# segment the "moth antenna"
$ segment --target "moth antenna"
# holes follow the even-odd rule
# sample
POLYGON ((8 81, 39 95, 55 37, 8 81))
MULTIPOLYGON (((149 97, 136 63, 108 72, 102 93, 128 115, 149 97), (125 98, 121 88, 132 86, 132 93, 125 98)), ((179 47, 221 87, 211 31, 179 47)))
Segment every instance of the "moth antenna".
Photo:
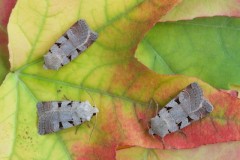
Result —
POLYGON ((187 139, 187 137, 186 133, 181 130, 179 130, 177 131, 181 134, 187 139))
MULTIPOLYGON (((210 119, 213 126, 216 132, 218 132, 218 130, 214 122, 212 117, 210 115, 210 119)), ((201 121, 200 120, 200 122, 201 122, 201 121)))
MULTIPOLYGON (((163 149, 167 149, 167 147, 166 143, 167 144, 164 139, 164 137, 162 138, 160 138, 162 142, 163 146, 163 149)), ((169 148, 170 146, 170 149, 176 149, 178 148, 168 145, 169 148)))
POLYGON ((137 117, 139 124, 143 119, 144 118, 139 118, 138 113, 137 115, 137 111, 136 104, 134 102, 133 105, 136 117, 137 117))
POLYGON ((91 131, 89 138, 88 143, 90 143, 90 140, 94 130, 96 127, 97 123, 97 119, 98 115, 96 113, 96 116, 93 128, 91 131))
MULTIPOLYGON (((152 105, 153 99, 151 99, 148 106, 146 113, 148 113, 149 109, 152 105)), ((147 126, 148 130, 150 129, 149 124, 149 122, 147 122, 147 126)), ((153 134, 152 136, 154 137, 153 134)), ((148 118, 147 117, 147 119, 148 119, 148 118)))
POLYGON ((87 127, 90 128, 90 127, 89 123, 86 123, 87 127))
MULTIPOLYGON (((90 143, 90 140, 94 130, 96 128, 97 122, 97 117, 98 117, 96 112, 96 116, 93 128, 91 131, 89 138, 88 143, 90 143)), ((93 98, 90 93, 86 90, 87 93, 92 100, 94 105, 93 107, 96 107, 96 104, 93 98)))
POLYGON ((67 95, 63 95, 64 99, 69 100, 66 96, 67 95))
POLYGON ((148 114, 149 109, 152 105, 153 101, 153 99, 150 100, 146 113, 147 112, 148 114))
MULTIPOLYGON (((90 139, 94 129, 95 129, 97 121, 97 115, 96 113, 96 117, 95 121, 94 126, 90 134, 89 140, 90 142, 90 139)), ((75 132, 76 135, 77 133, 77 132, 81 124, 77 126, 75 132)), ((86 125, 89 127, 90 127, 88 124, 86 125)))
POLYGON ((158 112, 158 110, 159 106, 155 99, 153 99, 157 107, 155 112, 155 116, 158 112))
MULTIPOLYGON (((147 110, 147 114, 149 109, 149 108, 152 107, 152 106, 153 100, 154 102, 157 107, 155 112, 155 116, 158 112, 158 104, 155 99, 152 98, 149 103, 148 109, 147 110)), ((147 125, 148 131, 150 129, 149 124, 151 122, 148 121, 147 125)), ((154 137, 155 138, 153 134, 152 137, 154 137)))
POLYGON ((164 137, 162 138, 160 138, 162 142, 163 146, 163 149, 166 149, 165 140, 164 142, 164 137))
POLYGON ((158 112, 158 104, 155 99, 151 98, 147 111, 148 112, 150 108, 151 106, 152 108, 152 103, 154 102, 157 107, 155 112, 154 115, 155 116, 158 112))
POLYGON ((95 108, 96 106, 96 104, 93 98, 90 93, 86 90, 87 95, 88 94, 92 101, 94 105, 95 108))
POLYGON ((78 130, 80 126, 79 124, 76 128, 75 133, 76 136, 78 130))
MULTIPOLYGON (((91 137, 95 128, 96 128, 98 115, 96 112, 96 116, 93 128, 90 134, 89 139, 89 143, 91 138, 91 137)), ((95 108, 96 106, 96 104, 92 96, 91 97, 91 93, 90 95, 88 91, 85 91, 88 93, 92 100, 95 108)))

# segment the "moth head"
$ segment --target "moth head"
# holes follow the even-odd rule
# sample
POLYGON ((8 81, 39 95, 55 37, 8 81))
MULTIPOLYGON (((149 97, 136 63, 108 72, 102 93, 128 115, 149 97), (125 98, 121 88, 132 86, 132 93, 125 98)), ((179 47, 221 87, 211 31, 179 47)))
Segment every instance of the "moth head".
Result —
POLYGON ((94 107, 93 108, 93 117, 95 115, 99 112, 98 108, 94 107))
POLYGON ((151 128, 150 128, 148 132, 149 132, 150 135, 155 135, 155 134, 151 128))
POLYGON ((86 102, 82 102, 80 107, 77 107, 77 112, 78 116, 85 120, 90 121, 90 120, 94 114, 98 113, 100 111, 95 107, 91 106, 91 105, 87 100, 86 102))
POLYGON ((62 59, 59 55, 55 54, 53 54, 49 52, 48 54, 44 56, 44 68, 47 69, 58 70, 62 65, 62 59))

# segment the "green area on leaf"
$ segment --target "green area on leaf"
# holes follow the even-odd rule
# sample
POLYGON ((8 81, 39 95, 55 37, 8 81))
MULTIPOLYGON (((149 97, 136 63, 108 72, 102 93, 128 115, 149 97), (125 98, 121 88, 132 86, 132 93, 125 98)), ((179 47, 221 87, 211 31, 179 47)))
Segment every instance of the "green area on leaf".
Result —
POLYGON ((212 18, 201 18, 188 21, 169 22, 165 23, 159 23, 153 28, 152 28, 139 45, 135 55, 137 59, 151 69, 162 74, 182 74, 190 76, 194 76, 199 78, 218 88, 228 88, 229 84, 240 84, 240 74, 239 76, 240 69, 239 65, 240 59, 240 55, 239 53, 240 47, 238 39, 240 35, 239 29, 240 19, 236 18, 216 17, 212 18))

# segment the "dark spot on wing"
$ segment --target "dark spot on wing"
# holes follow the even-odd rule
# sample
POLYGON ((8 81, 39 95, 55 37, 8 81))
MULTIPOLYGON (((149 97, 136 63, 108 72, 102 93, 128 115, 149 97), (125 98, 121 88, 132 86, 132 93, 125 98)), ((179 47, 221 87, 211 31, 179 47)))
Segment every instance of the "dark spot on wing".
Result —
POLYGON ((68 122, 74 126, 74 125, 73 121, 68 121, 68 122))
POLYGON ((194 120, 188 116, 189 117, 187 117, 189 122, 192 122, 194 120))
POLYGON ((93 116, 97 115, 95 114, 97 113, 93 113, 93 116))
POLYGON ((170 132, 172 131, 168 130, 169 133, 172 133, 170 132))
POLYGON ((65 35, 63 36, 67 39, 69 39, 68 35, 65 35))
POLYGON ((67 104, 71 106, 72 105, 72 101, 67 104))
POLYGON ((68 61, 71 61, 71 55, 70 55, 66 57, 70 60, 68 61))
POLYGON ((181 128, 181 126, 182 122, 181 122, 177 124, 179 129, 181 128))
POLYGON ((58 42, 55 43, 60 49, 61 43, 56 43, 58 42))
POLYGON ((165 107, 168 112, 172 107, 167 106, 165 107))
POLYGON ((53 53, 51 52, 53 51, 49 50, 50 53, 53 53))
POLYGON ((59 128, 62 129, 63 129, 63 127, 62 122, 59 122, 59 128))
POLYGON ((60 108, 62 103, 60 101, 58 104, 58 108, 60 108))
POLYGON ((76 50, 79 54, 81 51, 81 49, 80 51, 77 47, 76 50))
POLYGON ((179 104, 180 104, 179 97, 177 97, 174 101, 178 103, 179 104))

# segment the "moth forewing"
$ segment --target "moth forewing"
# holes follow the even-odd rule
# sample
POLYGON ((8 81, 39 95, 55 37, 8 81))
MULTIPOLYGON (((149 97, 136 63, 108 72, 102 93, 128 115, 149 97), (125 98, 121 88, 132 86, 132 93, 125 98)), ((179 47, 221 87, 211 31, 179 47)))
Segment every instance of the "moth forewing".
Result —
POLYGON ((73 101, 50 101, 46 102, 40 102, 37 104, 38 118, 38 126, 39 134, 46 134, 58 131, 64 129, 68 128, 81 124, 86 121, 90 121, 93 115, 97 114, 100 111, 95 107, 91 106, 91 104, 87 101, 83 102, 73 101))
POLYGON ((205 98, 204 99, 202 90, 199 85, 195 82, 189 85, 164 107, 161 109, 155 117, 151 119, 150 124, 149 134, 154 135, 158 135, 163 138, 165 136, 170 133, 177 131, 191 124, 191 123, 204 117, 208 114, 213 111, 213 107, 211 103, 205 98))
POLYGON ((48 53, 44 56, 44 68, 47 69, 57 70, 63 66, 67 64, 77 57, 80 54, 84 51, 97 39, 98 35, 98 34, 90 29, 87 24, 85 20, 80 20, 70 27, 70 29, 65 32, 62 37, 59 38, 50 49, 48 53))

